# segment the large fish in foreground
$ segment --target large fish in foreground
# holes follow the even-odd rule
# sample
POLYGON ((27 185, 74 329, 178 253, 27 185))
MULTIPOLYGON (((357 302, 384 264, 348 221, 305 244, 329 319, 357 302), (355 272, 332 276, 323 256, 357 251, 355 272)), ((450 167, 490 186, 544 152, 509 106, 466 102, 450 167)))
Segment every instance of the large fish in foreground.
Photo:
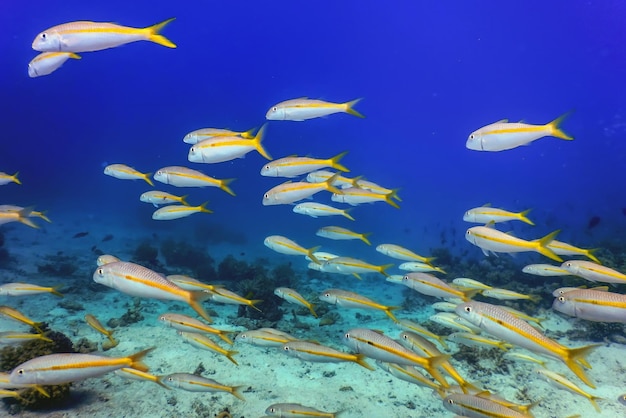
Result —
POLYGON ((176 48, 175 44, 165 37, 158 33, 175 18, 171 18, 160 23, 144 28, 136 28, 118 25, 113 23, 103 22, 82 21, 70 22, 52 27, 38 34, 31 45, 34 50, 44 52, 84 52, 97 51, 115 47, 129 43, 144 40, 156 43, 171 48, 176 48))
POLYGON ((560 231, 555 231, 540 239, 530 241, 524 240, 497 230, 488 226, 476 226, 468 229, 465 235, 466 239, 471 243, 479 247, 487 257, 489 252, 496 253, 512 253, 534 251, 539 253, 556 261, 562 262, 562 259, 549 248, 547 246, 556 236, 560 231))

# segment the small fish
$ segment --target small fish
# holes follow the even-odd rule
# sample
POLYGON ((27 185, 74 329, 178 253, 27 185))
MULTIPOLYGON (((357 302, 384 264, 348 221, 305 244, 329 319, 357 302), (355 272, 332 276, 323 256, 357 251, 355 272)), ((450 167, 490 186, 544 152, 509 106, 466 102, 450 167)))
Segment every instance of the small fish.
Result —
POLYGON ((364 116, 352 108, 362 99, 358 99, 343 103, 333 103, 319 100, 304 98, 293 99, 281 102, 271 107, 266 114, 266 120, 279 120, 302 121, 325 116, 336 113, 347 113, 364 119, 364 116))
POLYGON ((89 232, 85 231, 77 233, 71 238, 81 238, 86 236, 89 235, 89 232))
POLYGON ((414 272, 429 272, 433 271, 445 274, 447 273, 444 270, 440 268, 427 263, 420 262, 416 261, 407 262, 401 263, 398 267, 400 270, 414 272))
POLYGON ((482 290, 491 289, 492 287, 481 282, 473 279, 461 277, 462 278, 457 278, 453 279, 452 283, 460 287, 468 289, 475 289, 482 290))
POLYGON ((296 304, 307 308, 316 319, 318 316, 314 310, 312 304, 306 300, 303 296, 293 289, 285 287, 279 287, 274 290, 274 294, 279 297, 290 303, 296 304))
POLYGON ((261 175, 267 177, 281 177, 292 178, 324 168, 332 168, 339 171, 346 172, 351 171, 338 162, 347 154, 347 151, 328 159, 318 159, 314 158, 293 156, 281 158, 270 162, 264 165, 260 172, 261 175))
POLYGON ((471 133, 468 138, 466 143, 466 147, 471 150, 482 151, 500 151, 512 149, 523 145, 527 145, 536 140, 547 136, 551 136, 566 140, 573 140, 573 138, 565 133, 560 129, 560 125, 568 114, 565 114, 545 125, 532 125, 524 123, 510 123, 505 119, 485 126, 471 133))
POLYGON ((438 342, 444 349, 448 350, 448 346, 444 338, 440 336, 433 333, 427 329, 413 321, 404 319, 401 319, 395 324, 400 328, 404 330, 413 332, 434 340, 438 342))
POLYGON ((18 211, 9 210, 5 211, 0 211, 0 225, 12 222, 19 222, 36 229, 40 227, 28 218, 32 215, 34 207, 30 206, 22 209, 18 211))
POLYGON ((345 308, 369 309, 381 310, 395 322, 398 322, 397 318, 393 315, 392 310, 399 309, 399 306, 388 306, 377 303, 371 299, 354 292, 338 289, 328 289, 319 294, 319 300, 345 308))
POLYGON ((94 329, 102 334, 108 338, 111 344, 111 347, 114 347, 118 345, 118 341, 113 338, 113 334, 114 330, 107 330, 94 315, 90 314, 86 314, 84 318, 87 323, 94 329))
POLYGON ((497 288, 486 289, 481 291, 481 294, 486 297, 493 298, 500 300, 530 300, 537 303, 542 299, 539 295, 529 295, 523 294, 509 290, 505 289, 497 288))
POLYGON ((193 392, 227 392, 241 400, 244 401, 246 400, 240 392, 243 386, 227 386, 217 382, 217 381, 193 374, 185 373, 176 373, 160 377, 161 382, 170 387, 193 392))
POLYGON ((198 206, 174 205, 170 205, 162 207, 153 212, 152 219, 157 220, 172 220, 187 217, 193 214, 198 213, 206 213, 210 214, 214 212, 206 208, 208 201, 198 206))
POLYGON ((2 331, 0 334, 0 344, 17 344, 28 341, 33 340, 39 340, 48 342, 52 343, 54 341, 41 334, 22 333, 13 331, 2 331))
POLYGON ((263 195, 262 205, 267 206, 285 204, 289 204, 308 198, 321 191, 326 190, 333 193, 341 194, 343 192, 332 185, 339 174, 336 174, 324 182, 319 183, 297 182, 288 181, 272 188, 263 195))
POLYGON ((314 263, 320 264, 320 261, 312 254, 320 248, 320 246, 318 246, 307 249, 301 246, 295 242, 283 236, 277 235, 272 235, 264 238, 264 245, 269 248, 279 253, 289 255, 307 255, 314 263))
POLYGON ((67 353, 46 355, 32 359, 15 367, 10 376, 10 383, 25 384, 54 385, 68 383, 102 375, 124 367, 128 367, 142 371, 147 371, 147 367, 140 360, 154 348, 148 348, 128 357, 115 358, 89 354, 83 354, 67 353))
POLYGON ((525 266, 522 270, 524 273, 547 277, 558 276, 570 275, 570 272, 558 266, 547 264, 532 264, 525 266))
POLYGON ((251 139, 255 137, 254 132, 257 128, 253 128, 247 131, 234 131, 226 129, 216 128, 201 128, 188 133, 183 139, 183 142, 193 145, 203 140, 212 138, 227 137, 238 137, 246 139, 251 139))
POLYGON ((80 56, 72 52, 43 52, 35 57, 28 65, 28 71, 29 77, 33 78, 50 74, 59 68, 69 59, 81 59, 80 56))
POLYGON ((348 187, 350 188, 341 189, 341 193, 334 192, 330 199, 334 202, 346 203, 355 206, 364 203, 371 203, 379 201, 383 201, 397 209, 401 207, 392 199, 396 196, 396 190, 386 194, 381 194, 357 187, 348 187))
POLYGON ((443 406, 450 411, 463 416, 478 417, 519 418, 533 418, 530 414, 521 412, 503 405, 495 400, 476 395, 455 393, 447 396, 443 399, 443 406))
POLYGON ((299 203, 293 207, 293 212, 299 214, 307 215, 314 218, 330 216, 340 215, 345 217, 353 221, 356 220, 348 213, 350 209, 340 209, 327 205, 321 203, 313 202, 306 202, 304 203, 299 203))
POLYGON ((361 177, 349 178, 344 176, 340 173, 336 173, 326 170, 316 170, 318 171, 311 172, 307 174, 306 181, 310 183, 317 183, 324 182, 336 175, 333 185, 341 188, 346 187, 358 187, 358 182, 361 177))
POLYGON ((435 390, 439 390, 441 386, 435 383, 430 379, 423 375, 418 369, 413 366, 407 365, 398 365, 393 363, 376 360, 376 364, 382 369, 394 376, 400 379, 417 385, 435 390))
POLYGON ((590 281, 594 282, 613 283, 617 284, 626 283, 626 274, 620 272, 614 269, 609 268, 596 263, 580 260, 570 260, 565 262, 560 266, 571 274, 578 276, 590 281))
POLYGON ((112 241, 111 240, 115 237, 111 234, 106 234, 108 235, 105 235, 101 241, 102 242, 112 241))
POLYGON ((356 187, 382 195, 390 195, 390 197, 399 201, 403 201, 402 200, 397 193, 400 189, 392 189, 381 186, 373 182, 362 179, 356 179, 356 184, 352 187, 356 187))
POLYGON ((601 220, 601 218, 597 216, 594 216, 589 219, 589 221, 587 227, 588 230, 592 229, 596 227, 600 224, 601 220))
POLYGON ((228 332, 211 327, 196 319, 186 315, 174 313, 166 313, 159 316, 158 320, 168 326, 178 330, 193 333, 203 333, 216 335, 228 344, 233 345, 233 341, 227 336, 228 332))
POLYGON ((179 203, 183 205, 189 205, 185 199, 189 196, 186 195, 182 196, 178 196, 165 192, 155 190, 143 193, 140 197, 140 202, 151 203, 155 206, 167 204, 172 203, 179 203))
POLYGON ((188 153, 188 159, 190 162, 203 163, 217 163, 229 161, 239 158, 244 158, 247 153, 255 150, 265 158, 271 160, 272 158, 262 145, 266 125, 263 125, 254 138, 248 139, 237 136, 221 136, 204 139, 191 146, 188 153))
POLYGON ((474 245, 479 247, 486 256, 489 252, 496 253, 511 253, 533 251, 537 252, 556 261, 562 262, 561 258, 548 248, 548 244, 553 240, 560 231, 555 231, 547 235, 542 238, 529 241, 518 238, 487 226, 477 226, 469 228, 466 232, 465 238, 474 245))
POLYGON ((463 217, 463 221, 476 223, 487 224, 491 222, 497 223, 501 222, 505 222, 513 220, 518 220, 526 223, 530 225, 536 225, 526 216, 530 211, 530 209, 517 213, 487 206, 484 206, 471 209, 466 212, 463 217))
POLYGON ((271 417, 287 417, 291 418, 304 417, 308 417, 337 418, 341 412, 333 412, 335 413, 321 411, 315 408, 293 403, 281 403, 279 404, 273 404, 266 408, 265 413, 266 414, 271 417))
POLYGON ((428 273, 417 272, 413 272, 405 275, 403 278, 402 284, 422 294, 440 298, 455 297, 465 301, 469 300, 477 291, 473 289, 467 290, 461 290, 453 288, 445 282, 433 275, 428 273))
POLYGON ((5 185, 11 183, 15 183, 19 185, 21 185, 22 184, 18 177, 19 172, 16 172, 16 173, 12 175, 2 172, 0 172, 0 186, 5 185))
POLYGON ((487 348, 498 348, 504 351, 506 351, 512 347, 512 345, 503 341, 491 339, 483 336, 465 332, 454 332, 446 337, 448 340, 461 344, 472 347, 487 348))
POLYGON ((155 180, 165 184, 169 184, 178 187, 217 187, 229 194, 235 197, 235 193, 230 189, 229 184, 235 180, 234 178, 226 179, 217 179, 209 176, 199 171, 180 166, 168 166, 160 169, 155 172, 154 177, 155 180))
POLYGON ((317 343, 302 341, 292 341, 284 344, 282 348, 283 352, 291 356, 296 357, 304 361, 319 362, 341 362, 346 361, 355 363, 370 370, 375 370, 372 366, 365 361, 365 356, 345 353, 317 343))
POLYGON ((336 226, 326 226, 326 227, 319 228, 315 235, 322 237, 335 240, 353 240, 357 239, 362 241, 368 245, 372 245, 368 238, 372 233, 360 233, 354 232, 348 229, 336 226))
POLYGON ((407 261, 417 261, 429 264, 436 259, 433 257, 424 257, 415 253, 412 251, 398 245, 394 244, 381 244, 376 247, 376 251, 383 254, 396 259, 407 261))
MULTIPOLYGON (((21 206, 13 205, 0 205, 0 212, 22 212, 25 208, 21 206)), ((53 222, 46 216, 47 211, 39 211, 31 210, 28 217, 36 217, 40 218, 49 223, 53 222)))
POLYGON ((40 327, 41 323, 34 322, 30 319, 17 310, 8 306, 0 306, 0 314, 8 318, 16 321, 21 322, 30 326, 37 330, 39 333, 43 334, 43 330, 40 327))
POLYGON ((258 311, 261 312, 261 311, 256 305, 264 301, 262 300, 251 300, 243 297, 229 290, 224 288, 219 288, 217 287, 212 290, 207 291, 209 296, 212 301, 217 302, 229 304, 234 304, 245 305, 258 311))
POLYGON ((48 52, 56 51, 65 52, 84 52, 97 51, 115 47, 136 41, 147 40, 171 48, 176 48, 176 44, 158 33, 175 18, 171 18, 160 23, 144 28, 135 28, 104 22, 78 21, 63 24, 52 27, 38 34, 32 44, 32 48, 37 51, 48 52))
POLYGON ((154 184, 150 178, 151 173, 142 173, 124 164, 112 164, 106 166, 104 170, 104 174, 115 178, 120 179, 132 180, 141 179, 147 182, 150 186, 154 186, 154 184))
POLYGON ((281 347, 286 343, 292 341, 298 341, 298 339, 284 332, 270 328, 263 328, 256 330, 251 330, 243 332, 237 335, 234 342, 243 342, 264 347, 281 347))
POLYGON ((591 249, 584 249, 561 241, 553 240, 546 246, 550 249, 557 255, 581 255, 586 257, 599 264, 601 264, 600 260, 596 257, 595 257, 594 253, 598 250, 597 248, 591 249))
POLYGON ((173 283, 182 288, 186 290, 193 291, 204 291, 206 290, 211 291, 223 286, 208 284, 200 281, 192 277, 185 275, 169 275, 165 277, 173 283))
POLYGON ((456 313, 444 312, 440 312, 433 315, 428 318, 429 320, 445 327, 450 328, 457 331, 466 332, 477 334, 481 332, 480 328, 476 327, 471 323, 458 316, 456 313))
POLYGON ((13 283, 7 283, 0 286, 0 296, 19 296, 39 294, 46 293, 50 293, 54 295, 60 297, 64 296, 59 292, 57 290, 60 286, 52 287, 44 287, 27 283, 23 283, 15 282, 13 283))
POLYGON ((507 357, 512 357, 519 360, 527 362, 539 364, 541 366, 545 368, 547 363, 546 361, 530 355, 516 351, 509 351, 505 353, 506 358, 507 357))
POLYGON ((564 389, 572 393, 580 395, 588 399, 598 413, 602 412, 596 401, 603 399, 603 398, 592 395, 580 388, 561 374, 544 369, 536 369, 535 372, 541 379, 546 381, 552 386, 558 389, 564 389))
POLYGON ((218 345, 212 340, 205 335, 195 332, 191 332, 178 330, 177 333, 179 335, 186 341, 195 347, 205 350, 209 350, 214 352, 225 356, 229 360, 236 365, 238 365, 237 361, 232 357, 237 354, 237 351, 227 350, 223 348, 218 345))
POLYGON ((120 259, 112 255, 108 254, 103 254, 98 257, 96 262, 98 267, 109 263, 121 261, 120 259))
POLYGON ((367 273, 376 272, 388 277, 390 277, 386 270, 390 269, 394 264, 378 265, 374 265, 358 259, 350 257, 336 257, 323 262, 323 272, 357 275, 361 273, 367 273))
POLYGON ((123 378, 131 380, 142 381, 148 381, 156 383, 164 388, 169 390, 170 388, 162 383, 159 377, 146 372, 131 368, 122 368, 114 371, 115 374, 123 378))

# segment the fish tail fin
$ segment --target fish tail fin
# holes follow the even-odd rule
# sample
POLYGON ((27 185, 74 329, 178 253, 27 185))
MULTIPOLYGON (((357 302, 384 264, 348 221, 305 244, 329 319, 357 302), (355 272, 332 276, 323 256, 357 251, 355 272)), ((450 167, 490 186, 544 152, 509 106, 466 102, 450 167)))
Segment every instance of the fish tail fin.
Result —
POLYGON ((529 300, 535 303, 539 303, 542 299, 543 298, 539 295, 535 295, 537 294, 533 295, 529 295, 529 300))
POLYGON ((243 401, 246 401, 245 397, 241 394, 241 390, 246 386, 237 386, 232 388, 232 395, 243 401))
POLYGON ((338 162, 349 152, 345 151, 335 156, 330 159, 330 163, 331 167, 337 170, 344 172, 349 172, 350 170, 338 162))
POLYGON ((425 368, 429 373, 437 382, 441 384, 442 387, 447 388, 451 386, 449 384, 437 369, 437 367, 441 365, 451 357, 448 355, 441 355, 439 356, 435 356, 427 358, 426 359, 428 363, 425 368))
POLYGON ((63 297, 65 296, 59 292, 58 289, 59 289, 63 286, 62 285, 58 285, 51 288, 50 293, 58 297, 64 298, 63 297))
POLYGON ((466 291, 462 291, 464 295, 464 296, 463 300, 467 302, 468 301, 469 301, 477 294, 481 293, 481 289, 470 289, 466 291))
POLYGON ((151 346, 150 348, 140 351, 128 357, 131 359, 131 364, 129 367, 146 373, 149 369, 142 361, 143 357, 144 357, 150 352, 156 348, 151 346))
POLYGON ((189 292, 188 304, 204 319, 210 324, 214 322, 212 319, 204 309, 200 303, 202 301, 210 297, 210 294, 200 291, 198 292, 189 292))
POLYGON ((385 312, 392 320, 395 324, 399 323, 398 319, 395 316, 392 311, 395 310, 402 308, 399 306, 388 306, 387 308, 386 306, 385 312))
POLYGON ((189 195, 184 195, 179 198, 179 201, 182 205, 189 206, 189 204, 186 199, 189 195))
POLYGON ((32 388, 36 390, 44 396, 44 397, 49 398, 50 398, 50 395, 42 386, 38 385, 33 385, 32 388))
POLYGON ((366 361, 367 357, 365 355, 361 354, 357 354, 356 357, 355 362, 359 365, 372 371, 373 371, 377 370, 366 361))
POLYGON ((148 32, 148 40, 150 41, 169 48, 176 48, 177 46, 172 42, 168 39, 162 35, 160 35, 160 31, 168 24, 176 18, 171 18, 146 28, 148 32))
POLYGON ((83 58, 79 55, 75 53, 71 52, 70 54, 69 52, 69 57, 73 59, 81 59, 83 58))
POLYGON ((11 176, 11 180, 15 183, 19 185, 21 185, 22 184, 18 177, 19 173, 19 171, 13 175, 11 176))
POLYGON ((49 338, 48 338, 42 334, 34 334, 37 335, 37 339, 47 342, 51 342, 49 343, 55 342, 49 338))
POLYGON ((40 218, 49 223, 53 223, 52 222, 47 216, 47 211, 40 211, 39 213, 38 211, 36 215, 40 218))
POLYGON ((262 142, 264 138, 264 134, 266 129, 267 124, 264 124, 253 138, 255 148, 262 156, 268 160, 272 161, 272 158, 262 145, 262 142))
POLYGON ((595 248, 593 249, 589 249, 585 251, 584 252, 583 254, 590 259, 598 264, 602 264, 601 261, 593 254, 599 250, 599 248, 595 248))
POLYGON ((569 116, 571 112, 567 112, 554 120, 547 125, 550 129, 551 132, 550 135, 561 139, 568 140, 573 140, 574 138, 568 135, 560 129, 560 125, 563 121, 565 119, 569 116))
POLYGON ((227 344, 232 345, 235 343, 230 338, 225 332, 218 334, 218 337, 227 343, 227 344))
POLYGON ((316 246, 309 249, 307 249, 307 254, 310 259, 317 264, 322 264, 319 259, 317 259, 313 253, 317 251, 322 247, 320 246, 316 246))
POLYGON ((371 245, 371 243, 368 238, 368 237, 372 235, 372 233, 370 232, 366 233, 364 233, 360 234, 360 239, 368 245, 372 246, 371 245))
POLYGON ((250 300, 250 304, 247 306, 249 306, 254 309, 260 312, 263 312, 255 305, 262 303, 263 301, 264 300, 260 300, 254 299, 256 300, 250 300))
POLYGON ((229 184, 236 180, 236 178, 228 178, 230 179, 225 179, 221 180, 219 188, 233 196, 236 196, 236 194, 230 189, 229 184))
POLYGON ((394 264, 387 264, 379 266, 379 273, 380 273, 387 277, 391 277, 390 276, 386 271, 394 266, 394 264))
POLYGON ((397 194, 398 189, 395 189, 390 192, 384 195, 385 197, 385 202, 386 202, 393 207, 397 209, 399 209, 400 208, 398 204, 394 201, 392 200, 397 194))
POLYGON ((324 182, 326 186, 325 189, 333 193, 341 195, 343 193, 340 189, 336 188, 333 184, 338 178, 341 174, 342 173, 336 173, 324 182))
POLYGON ((312 304, 309 304, 308 308, 313 316, 316 318, 318 318, 318 316, 314 309, 312 304))
POLYGON ((601 414, 601 410, 598 404, 597 405, 597 400, 603 400, 604 398, 592 395, 588 398, 591 403, 596 411, 601 414))
POLYGON ((37 225, 31 220, 29 218, 35 206, 31 206, 23 209, 18 212, 18 221, 26 225, 39 230, 39 226, 37 225))
POLYGON ((241 133, 240 136, 243 138, 249 139, 253 139, 255 136, 254 131, 256 130, 256 126, 255 128, 252 128, 246 131, 241 133))
POLYGON ((150 177, 153 174, 151 173, 144 173, 143 172, 142 177, 150 186, 154 186, 154 184, 150 177))
POLYGON ((210 201, 206 201, 199 206, 200 212, 205 213, 213 213, 213 211, 209 209, 206 208, 206 206, 209 202, 210 201))
POLYGON ((555 238, 560 232, 560 230, 557 230, 549 234, 538 240, 537 239, 538 244, 537 251, 543 255, 549 258, 559 262, 564 261, 560 257, 547 247, 555 238))
POLYGON ((399 197, 398 192, 401 189, 399 188, 395 188, 397 189, 392 189, 391 194, 390 192, 390 197, 397 200, 397 201, 401 201, 403 200, 399 197))
POLYGON ((345 112, 357 117, 361 118, 365 118, 365 116, 353 108, 358 102, 362 100, 362 98, 360 98, 344 103, 343 106, 345 106, 345 112))
POLYGON ((573 373, 585 383, 592 388, 597 388, 585 373, 582 366, 588 367, 590 366, 585 357, 589 354, 596 348, 602 344, 593 344, 577 348, 567 349, 567 353, 563 360, 573 373))
POLYGON ((355 221, 355 220, 349 213, 352 209, 353 208, 349 208, 342 211, 342 215, 347 218, 353 221, 355 221))
POLYGON ((530 225, 534 226, 536 224, 529 219, 528 219, 526 215, 533 209, 528 209, 519 213, 519 219, 524 222, 530 225))
POLYGON ((230 361, 236 365, 238 365, 237 361, 232 357, 237 354, 238 354, 238 351, 228 350, 225 355, 230 361))
POLYGON ((440 336, 436 336, 436 338, 435 338, 439 343, 445 350, 449 350, 449 347, 446 342, 444 337, 440 336))
POLYGON ((360 280, 362 280, 361 276, 357 273, 352 273, 353 276, 360 280))

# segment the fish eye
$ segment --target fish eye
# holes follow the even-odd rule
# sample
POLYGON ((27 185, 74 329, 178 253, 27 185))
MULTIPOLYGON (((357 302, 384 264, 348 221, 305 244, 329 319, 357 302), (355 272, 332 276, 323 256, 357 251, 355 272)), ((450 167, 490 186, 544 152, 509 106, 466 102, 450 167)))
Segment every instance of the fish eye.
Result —
POLYGON ((561 296, 557 299, 561 302, 565 302, 565 298, 562 296, 561 296))
POLYGON ((476 138, 475 137, 474 133, 473 135, 472 133, 469 138, 472 139, 476 138))
POLYGON ((20 369, 16 372, 20 375, 23 375, 25 371, 24 369, 20 369))
POLYGON ((275 112, 279 109, 276 107, 272 107, 272 111, 275 112))
POLYGON ((267 194, 264 194, 264 198, 266 199, 269 198, 269 194, 265 193, 267 194))
POLYGON ((324 297, 330 297, 330 293, 326 293, 325 292, 324 297))
POLYGON ((267 170, 271 169, 270 168, 270 166, 269 165, 265 165, 264 169, 267 170))
POLYGON ((191 147, 190 150, 190 151, 192 154, 195 153, 195 147, 191 147))
POLYGON ((452 399, 448 399, 447 402, 452 405, 453 403, 454 405, 454 401, 452 399))
POLYGON ((42 40, 46 40, 47 36, 47 35, 46 33, 42 33, 41 36, 42 40))
POLYGON ((408 335, 404 334, 402 334, 401 337, 402 338, 406 340, 408 340, 408 335))
POLYGON ((470 306, 466 306, 464 309, 465 312, 471 313, 472 309, 470 306))
POLYGON ((272 413, 276 412, 276 408, 269 408, 269 411, 272 413))
POLYGON ((408 275, 406 275, 401 279, 404 281, 408 281, 409 280, 408 275))
POLYGON ((174 380, 172 377, 168 377, 168 379, 167 380, 171 382, 174 380))
POLYGON ((566 265, 567 267, 571 267, 573 265, 569 262, 567 262, 566 265))
POLYGON ((98 276, 99 275, 103 275, 104 274, 104 270, 101 268, 100 267, 97 271, 98 276))
POLYGON ((287 346, 285 346, 284 345, 283 350, 288 351, 291 349, 287 346))
POLYGON ((345 338, 349 339, 350 338, 350 334, 349 333, 345 333, 344 336, 345 338))

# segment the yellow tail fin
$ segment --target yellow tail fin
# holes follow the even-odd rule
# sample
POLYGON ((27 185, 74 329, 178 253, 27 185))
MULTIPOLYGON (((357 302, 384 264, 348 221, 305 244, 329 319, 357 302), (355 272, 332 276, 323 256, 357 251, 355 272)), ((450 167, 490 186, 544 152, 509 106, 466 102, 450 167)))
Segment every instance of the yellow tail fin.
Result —
POLYGON ((161 22, 149 27, 145 29, 149 32, 148 39, 149 41, 171 48, 177 48, 176 44, 175 44, 165 37, 159 34, 159 33, 164 27, 176 18, 171 18, 161 22))
POLYGON ((307 254, 312 261, 317 264, 322 264, 319 259, 316 258, 313 253, 319 250, 320 247, 321 249, 321 246, 316 246, 307 250, 307 254))
POLYGON ((235 178, 228 178, 230 179, 225 179, 221 180, 220 185, 220 189, 221 189, 229 194, 233 196, 236 196, 236 194, 230 189, 229 184, 236 180, 235 178))
POLYGON ((349 151, 345 151, 331 158, 330 161, 331 167, 337 170, 344 172, 347 172, 351 171, 341 164, 339 162, 348 152, 349 151))
POLYGON ((538 240, 537 239, 538 244, 537 251, 543 255, 556 261, 560 262, 564 261, 550 249, 546 246, 553 241, 560 231, 561 230, 557 230, 553 232, 538 240))
POLYGON ((536 224, 529 219, 528 219, 526 215, 533 209, 528 209, 519 213, 519 219, 524 222, 530 225, 534 226, 536 224))
POLYGON ((11 180, 15 183, 19 185, 21 185, 22 184, 20 180, 18 178, 19 171, 12 176, 11 175, 11 180))
POLYGON ((142 177, 150 186, 154 186, 154 184, 151 179, 150 176, 153 174, 151 173, 145 173, 141 175, 143 176, 142 177))
POLYGON ((560 125, 566 117, 568 117, 571 112, 569 112, 562 115, 553 121, 548 124, 551 132, 550 135, 561 139, 568 140, 573 140, 574 138, 570 136, 565 133, 560 129, 560 125))
POLYGON ((267 151, 263 148, 262 143, 264 135, 264 134, 267 124, 264 124, 259 130, 256 135, 253 139, 255 145, 255 149, 265 158, 271 161, 273 159, 272 158, 267 151))
POLYGON ((355 221, 355 220, 348 212, 352 210, 352 208, 347 209, 343 210, 342 215, 347 218, 353 221, 355 221))
POLYGON ((581 365, 590 366, 585 357, 589 354, 596 348, 603 344, 594 344, 572 349, 568 349, 566 356, 563 360, 570 370, 586 384, 593 388, 597 388, 588 377, 585 373, 581 365))
POLYGON ((147 372, 149 370, 147 366, 142 362, 143 357, 144 357, 156 347, 153 347, 146 349, 134 354, 128 357, 133 361, 129 367, 143 372, 147 372))
POLYGON ((368 238, 368 237, 373 234, 370 232, 366 233, 364 233, 360 234, 360 239, 368 245, 372 246, 371 245, 371 243, 368 238))
POLYGON ((345 107, 345 112, 358 117, 361 118, 365 118, 365 116, 359 112, 352 108, 361 100, 363 99, 359 98, 345 103, 343 104, 346 108, 345 107))

